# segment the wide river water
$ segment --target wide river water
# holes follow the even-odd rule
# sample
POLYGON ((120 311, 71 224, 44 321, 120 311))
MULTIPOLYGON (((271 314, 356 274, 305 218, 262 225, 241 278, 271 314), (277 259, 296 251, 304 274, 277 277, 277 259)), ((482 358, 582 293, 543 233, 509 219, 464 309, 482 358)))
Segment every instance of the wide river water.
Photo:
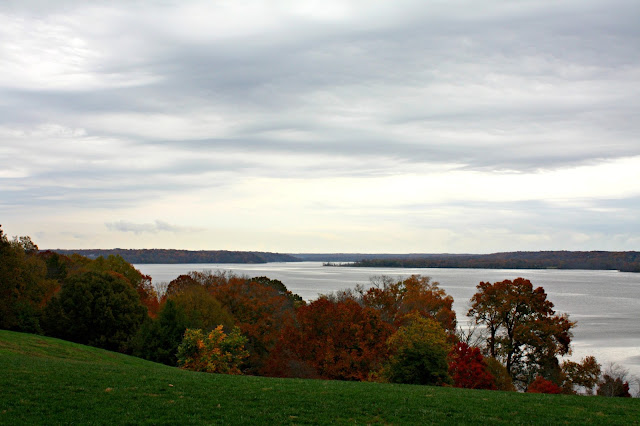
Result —
POLYGON ((614 271, 570 270, 518 270, 484 269, 396 268, 323 267, 321 262, 297 262, 291 263, 243 264, 143 264, 135 265, 142 273, 150 275, 155 285, 173 280, 180 275, 192 271, 212 270, 228 271, 251 277, 264 276, 282 281, 288 289, 309 301, 322 294, 353 287, 357 284, 368 285, 370 276, 386 275, 400 278, 416 274, 429 276, 454 298, 454 306, 460 326, 467 324, 466 313, 469 307, 469 300, 476 291, 475 287, 481 281, 493 282, 522 277, 530 280, 535 287, 542 285, 558 313, 567 313, 570 319, 577 322, 572 343, 573 351, 572 359, 578 360, 587 355, 594 355, 605 368, 612 361, 628 369, 631 375, 640 377, 640 274, 614 271))

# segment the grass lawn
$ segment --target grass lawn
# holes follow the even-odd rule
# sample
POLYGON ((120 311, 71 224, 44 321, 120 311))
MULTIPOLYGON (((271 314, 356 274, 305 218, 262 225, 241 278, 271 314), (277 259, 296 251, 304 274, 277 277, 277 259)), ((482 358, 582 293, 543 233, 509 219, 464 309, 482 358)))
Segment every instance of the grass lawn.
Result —
POLYGON ((216 424, 325 424, 329 423, 360 424, 415 424, 436 423, 459 424, 640 424, 640 399, 524 394, 420 386, 216 375, 186 371, 111 352, 44 337, 0 330, 0 424, 216 424))

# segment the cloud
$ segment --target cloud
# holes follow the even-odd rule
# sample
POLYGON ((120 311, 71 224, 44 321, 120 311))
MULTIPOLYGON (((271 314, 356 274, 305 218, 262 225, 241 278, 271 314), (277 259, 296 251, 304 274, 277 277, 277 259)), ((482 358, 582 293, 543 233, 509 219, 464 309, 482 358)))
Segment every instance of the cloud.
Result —
MULTIPOLYGON (((444 203, 437 211, 458 211, 461 200, 470 203, 466 214, 489 222, 492 202, 516 213, 509 221, 513 234, 531 227, 523 202, 533 202, 540 209, 559 198, 571 200, 622 200, 636 197, 634 168, 640 155, 640 83, 640 8, 632 0, 504 1, 396 2, 308 1, 241 2, 46 2, 29 0, 0 3, 0 56, 7 62, 0 70, 0 156, 7 159, 0 171, 0 207, 18 222, 25 216, 65 218, 76 214, 95 218, 98 226, 147 238, 171 231, 156 223, 146 223, 149 204, 166 213, 183 196, 181 208, 201 214, 197 227, 243 219, 257 230, 265 218, 275 218, 268 232, 276 232, 282 224, 304 222, 311 233, 314 225, 299 218, 322 216, 335 228, 345 229, 352 214, 379 218, 378 228, 399 221, 406 206, 444 203), (133 221, 111 222, 113 215, 133 221), (390 219, 386 209, 401 212, 390 219)), ((606 235, 594 214, 587 223, 575 220, 552 225, 576 228, 576 233, 606 235)), ((463 228, 463 213, 454 230, 442 214, 433 225, 455 233, 463 228)), ((602 221, 615 223, 620 217, 603 209, 602 221)), ((625 215, 620 228, 632 223, 625 215)))
POLYGON ((156 220, 152 223, 136 223, 123 220, 105 223, 107 230, 121 232, 130 232, 136 234, 136 235, 144 233, 156 233, 167 232, 174 233, 197 232, 197 228, 188 227, 173 225, 160 220, 156 220))

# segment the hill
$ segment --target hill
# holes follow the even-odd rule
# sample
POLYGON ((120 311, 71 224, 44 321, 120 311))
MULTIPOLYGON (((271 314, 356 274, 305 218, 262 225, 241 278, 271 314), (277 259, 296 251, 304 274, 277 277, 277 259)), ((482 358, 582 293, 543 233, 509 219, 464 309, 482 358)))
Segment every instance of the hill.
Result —
POLYGON ((94 259, 100 256, 106 257, 110 255, 119 255, 126 261, 133 264, 176 264, 199 263, 238 263, 255 264, 273 262, 293 262, 300 261, 299 259, 289 255, 277 253, 216 250, 206 250, 198 251, 167 249, 82 249, 70 250, 56 249, 51 251, 68 256, 75 253, 89 258, 94 259))
POLYGON ((115 353, 45 337, 0 330, 0 391, 0 424, 67 424, 201 424, 205 423, 242 424, 299 424, 360 423, 413 424, 437 423, 448 424, 557 424, 562 423, 637 424, 640 417, 640 400, 634 399, 510 393, 421 386, 311 380, 277 379, 243 376, 229 376, 190 372, 115 353))

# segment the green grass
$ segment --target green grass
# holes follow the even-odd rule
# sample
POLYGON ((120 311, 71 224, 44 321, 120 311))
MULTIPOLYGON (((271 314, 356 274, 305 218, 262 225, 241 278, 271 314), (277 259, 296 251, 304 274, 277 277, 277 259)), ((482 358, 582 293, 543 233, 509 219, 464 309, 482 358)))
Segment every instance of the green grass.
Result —
POLYGON ((416 424, 435 423, 460 424, 640 424, 640 400, 636 399, 523 394, 420 386, 309 380, 277 379, 242 376, 228 376, 189 372, 106 351, 49 338, 0 330, 0 424, 256 424, 325 424, 329 423, 370 424, 416 424))

